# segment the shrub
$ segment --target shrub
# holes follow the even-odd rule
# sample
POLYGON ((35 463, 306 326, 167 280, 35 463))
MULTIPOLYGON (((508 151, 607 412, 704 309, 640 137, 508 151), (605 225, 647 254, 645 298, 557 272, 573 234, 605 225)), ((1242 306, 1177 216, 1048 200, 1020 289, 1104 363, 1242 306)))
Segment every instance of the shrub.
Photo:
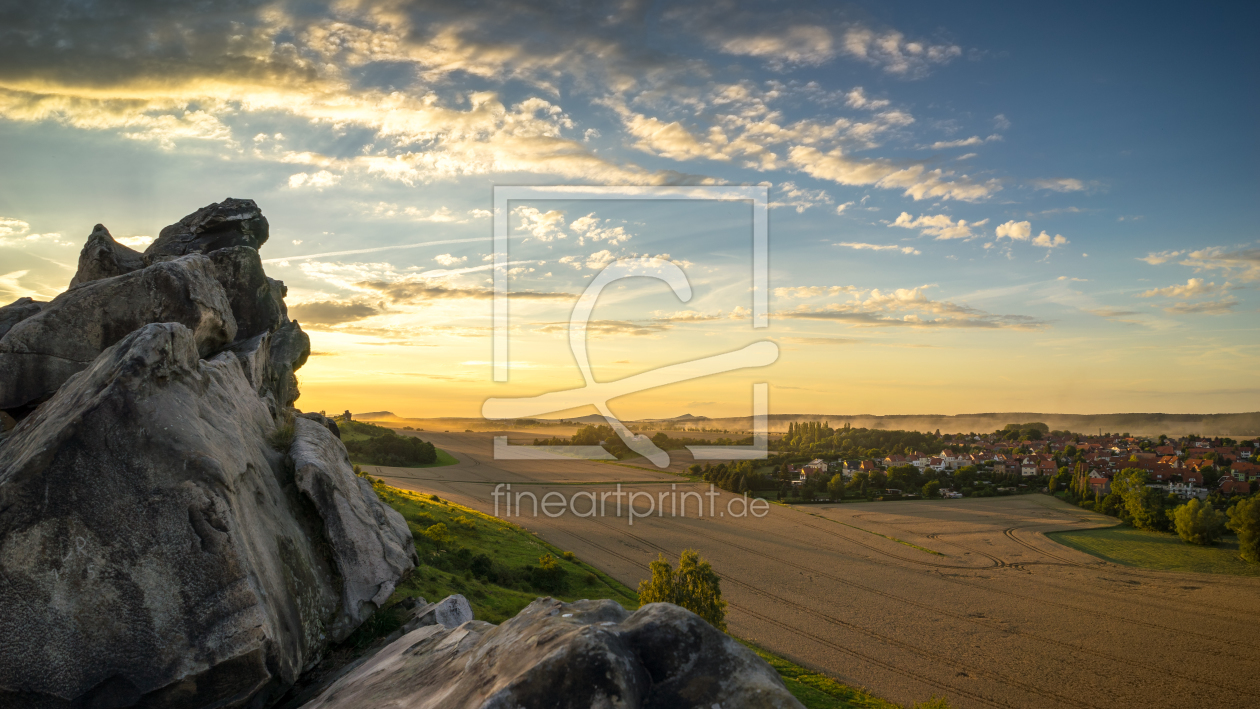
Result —
POLYGON ((678 570, 675 572, 663 554, 650 564, 651 578, 641 582, 639 586, 640 607, 649 603, 658 602, 674 603, 695 613, 720 630, 726 631, 725 610, 728 603, 721 598, 720 579, 709 563, 701 558, 697 551, 688 549, 681 552, 678 570))
POLYGON ((545 592, 552 593, 562 592, 567 587, 567 572, 555 557, 550 554, 546 554, 539 559, 539 567, 527 566, 526 570, 531 584, 536 588, 545 592))
POLYGON ((1224 517, 1209 503, 1202 503, 1196 498, 1168 513, 1174 523, 1177 534, 1184 542, 1199 545, 1211 545, 1220 539, 1225 522, 1224 517))
POLYGON ((452 524, 466 531, 474 531, 476 528, 474 521, 465 515, 460 515, 451 520, 452 524))
POLYGON ((1260 497, 1254 497, 1239 501, 1229 508, 1227 527, 1239 537, 1240 555, 1244 560, 1255 563, 1260 562, 1260 497))
POLYGON ((453 537, 444 523, 438 523, 429 527, 423 532, 424 536, 439 546, 447 544, 453 541, 453 537))
POLYGON ((562 552, 561 557, 566 560, 571 562, 576 560, 574 552, 570 551, 562 552))

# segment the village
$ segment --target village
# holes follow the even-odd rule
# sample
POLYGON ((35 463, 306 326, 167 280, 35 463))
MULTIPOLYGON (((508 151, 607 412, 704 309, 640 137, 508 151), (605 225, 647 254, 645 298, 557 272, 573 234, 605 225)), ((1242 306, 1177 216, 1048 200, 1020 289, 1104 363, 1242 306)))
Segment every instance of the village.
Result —
MULTIPOLYGON (((1197 498, 1203 500, 1217 492, 1225 497, 1246 496, 1260 488, 1260 465, 1254 461, 1260 441, 1188 436, 1179 439, 1106 434, 1090 436, 1054 431, 1038 439, 1036 435, 1013 442, 999 432, 987 435, 953 436, 954 446, 935 453, 914 452, 890 454, 881 458, 816 458, 806 463, 786 464, 789 482, 798 488, 821 476, 828 478, 838 473, 850 486, 858 475, 882 474, 892 484, 897 477, 888 475, 903 466, 913 466, 922 478, 936 478, 943 483, 936 494, 948 498, 967 496, 952 480, 959 475, 969 482, 973 472, 978 483, 992 484, 999 495, 1025 491, 1054 492, 1073 482, 1099 496, 1109 495, 1114 474, 1131 467, 1147 472, 1148 486, 1184 499, 1197 498)), ((886 493, 915 498, 917 491, 886 488, 886 493)))

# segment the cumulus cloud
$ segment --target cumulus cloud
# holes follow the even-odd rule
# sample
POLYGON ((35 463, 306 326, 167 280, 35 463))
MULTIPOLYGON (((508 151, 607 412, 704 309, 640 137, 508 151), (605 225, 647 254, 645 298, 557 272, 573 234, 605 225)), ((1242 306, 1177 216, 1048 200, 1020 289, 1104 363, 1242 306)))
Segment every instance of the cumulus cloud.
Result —
POLYGON ((0 217, 0 239, 15 236, 23 235, 29 232, 30 227, 29 223, 19 219, 3 217, 0 217))
POLYGON ((518 229, 528 233, 540 241, 549 242, 559 238, 564 238, 568 235, 564 230, 566 216, 564 212, 557 210, 551 210, 543 212, 536 208, 527 206, 521 206, 512 211, 519 218, 518 229))
POLYGON ((795 209, 797 213, 802 213, 808 208, 823 204, 832 204, 834 200, 823 190, 813 190, 797 186, 794 182, 789 181, 781 184, 776 195, 777 199, 772 199, 768 206, 772 208, 790 207, 795 209))
POLYGON ((1063 192, 1074 192, 1083 191, 1087 189, 1086 183, 1079 179, 1071 178, 1045 178, 1043 179, 1035 179, 1030 182, 1035 188, 1063 192))
POLYGON ((1034 245, 1046 248, 1056 248, 1070 243, 1064 236, 1056 234, 1052 237, 1044 230, 1030 242, 1034 245))
MULTIPOLYGON (((429 302, 451 300, 488 300, 494 297, 494 289, 486 287, 464 287, 447 285, 426 279, 410 279, 389 281, 383 280, 359 282, 355 284, 359 288, 375 292, 395 303, 423 304, 429 302)), ((572 300, 574 296, 566 293, 526 291, 513 291, 508 296, 514 300, 572 300)))
MULTIPOLYGON (((154 237, 146 235, 114 237, 117 242, 130 248, 138 250, 142 250, 148 247, 154 241, 154 237)), ((294 244, 301 243, 300 240, 294 244)))
POLYGON ((938 240, 963 239, 971 239, 977 236, 971 229, 987 224, 988 219, 970 223, 961 219, 955 221, 946 215, 924 215, 914 218, 908 213, 902 212, 894 222, 888 226, 920 230, 921 234, 934 236, 938 240))
POLYGON ((969 147, 1002 140, 1002 136, 997 134, 992 134, 984 138, 973 136, 968 138, 948 141, 938 141, 933 143, 928 147, 936 150, 961 147, 969 147))
POLYGON ((873 110, 885 108, 890 104, 890 101, 884 99, 876 100, 867 98, 863 87, 858 86, 854 88, 845 95, 846 105, 852 108, 868 109, 873 110))
POLYGON ((580 235, 579 245, 584 244, 587 239, 598 242, 605 241, 614 246, 625 242, 633 236, 625 230, 624 226, 618 226, 614 227, 608 226, 609 220, 597 218, 593 212, 573 221, 569 225, 570 230, 580 235))
POLYGON ((1260 247, 1249 246, 1240 248, 1210 247, 1189 252, 1180 264, 1192 267, 1199 271, 1221 271, 1249 282, 1260 280, 1260 247))
POLYGON ((326 170, 321 170, 315 173, 299 173, 291 175, 288 180, 288 186, 293 189, 297 189, 307 187, 321 190, 335 185, 341 180, 341 176, 332 173, 326 170))
POLYGON ((852 27, 845 32, 841 44, 842 50, 848 55, 882 68, 885 72, 911 78, 925 76, 932 65, 943 65, 962 55, 960 46, 949 44, 932 44, 922 41, 908 41, 901 32, 889 31, 880 33, 865 27, 852 27))
POLYGON ((1137 260, 1143 261, 1151 265, 1160 265, 1186 253, 1185 251, 1180 250, 1176 251, 1150 252, 1147 256, 1138 258, 1137 260))
POLYGON ((953 172, 940 169, 930 170, 918 163, 900 167, 885 159, 857 159, 846 157, 839 147, 826 153, 809 146, 795 146, 789 152, 789 161, 803 172, 817 178, 852 186, 871 185, 888 189, 901 189, 905 195, 917 200, 928 198, 976 201, 984 199, 1000 190, 1002 185, 996 180, 976 182, 964 175, 955 177, 953 172))
POLYGON ((1005 237, 1015 241, 1029 240, 1031 234, 1031 223, 1027 221, 1009 221, 999 225, 995 228, 996 240, 1005 237))
POLYGON ((1219 286, 1214 282, 1209 283, 1199 278, 1189 278, 1186 284, 1177 284, 1167 287, 1151 289, 1141 293, 1138 297, 1149 298, 1159 296, 1163 297, 1184 298, 1208 296, 1222 294, 1231 288, 1228 282, 1219 286))
POLYGON ((859 250, 888 251, 896 251, 908 255, 921 255, 921 251, 911 246, 881 245, 859 242, 839 242, 834 245, 859 250))
POLYGON ((454 257, 448 253, 446 254, 441 254, 434 257, 433 260, 443 266, 449 267, 464 263, 467 261, 468 256, 454 257))

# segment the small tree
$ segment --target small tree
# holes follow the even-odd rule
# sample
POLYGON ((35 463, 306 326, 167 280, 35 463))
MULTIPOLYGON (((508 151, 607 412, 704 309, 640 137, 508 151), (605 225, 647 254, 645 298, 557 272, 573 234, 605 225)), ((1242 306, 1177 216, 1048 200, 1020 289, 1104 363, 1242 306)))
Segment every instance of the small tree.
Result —
POLYGON ((1220 539, 1225 522, 1224 517, 1209 503, 1202 503, 1196 498, 1178 507, 1169 514, 1181 539, 1187 543, 1202 545, 1211 545, 1220 539))
POLYGON ((673 603, 693 612, 720 630, 726 631, 725 614, 727 602, 722 599, 719 577, 708 562, 702 559, 697 551, 688 549, 681 552, 678 570, 675 572, 663 554, 650 564, 651 578, 640 582, 638 592, 641 607, 650 603, 661 602, 673 603))
POLYGON ((922 494, 925 499, 933 498, 939 496, 940 482, 935 480, 931 480, 923 485, 922 490, 922 494))
POLYGON ((1260 563, 1260 498, 1253 497, 1248 499, 1240 500, 1228 509, 1228 528, 1238 536, 1240 551, 1240 555, 1244 560, 1255 563, 1260 563))
POLYGON ((837 473, 828 481, 827 488, 829 495, 832 500, 840 500, 844 499, 845 483, 841 474, 837 473))

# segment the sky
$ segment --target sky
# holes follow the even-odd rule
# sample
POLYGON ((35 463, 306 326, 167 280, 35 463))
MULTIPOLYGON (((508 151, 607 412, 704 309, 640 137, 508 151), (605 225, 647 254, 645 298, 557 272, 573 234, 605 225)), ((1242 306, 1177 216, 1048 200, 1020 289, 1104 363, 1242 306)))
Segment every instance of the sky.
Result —
POLYGON ((755 382, 769 383, 770 413, 865 414, 1232 412, 1260 410, 1260 236, 1258 8, 1248 4, 997 3, 577 2, 242 2, 66 2, 0 3, 0 300, 53 298, 70 283, 83 242, 97 222, 138 250, 183 215, 228 196, 255 199, 271 222, 271 238, 261 251, 270 275, 287 283, 290 312, 311 336, 312 358, 300 372, 304 410, 392 411, 404 417, 477 416, 488 397, 522 397, 584 385, 568 341, 569 312, 602 268, 620 259, 659 258, 682 268, 693 291, 685 302, 658 279, 620 280, 602 292, 586 333, 593 375, 604 382, 770 340, 780 348, 776 363, 629 394, 611 403, 622 418, 747 415, 755 382), (752 209, 749 203, 526 199, 493 216, 492 189, 511 185, 769 186, 770 327, 751 328, 752 209), (491 380, 492 222, 507 219, 511 358, 509 382, 491 380))

